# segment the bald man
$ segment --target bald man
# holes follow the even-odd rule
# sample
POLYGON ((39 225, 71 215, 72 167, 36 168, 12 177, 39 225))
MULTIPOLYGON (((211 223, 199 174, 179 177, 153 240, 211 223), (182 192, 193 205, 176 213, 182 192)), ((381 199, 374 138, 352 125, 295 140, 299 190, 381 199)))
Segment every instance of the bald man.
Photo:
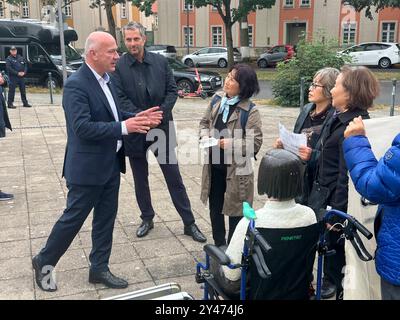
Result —
POLYGON ((159 124, 162 118, 162 113, 157 107, 135 114, 120 111, 118 97, 108 74, 114 71, 118 56, 116 42, 112 36, 104 32, 92 32, 87 39, 85 46, 85 62, 80 69, 69 78, 64 86, 63 101, 67 131, 67 142, 63 170, 63 176, 66 180, 68 191, 66 207, 63 214, 55 224, 44 248, 32 260, 37 285, 44 291, 53 291, 58 290, 52 272, 61 256, 65 253, 93 208, 92 239, 92 248, 89 258, 90 262, 89 283, 101 283, 110 288, 124 288, 128 286, 128 282, 112 274, 108 267, 112 244, 112 236, 118 205, 118 197, 120 181, 120 172, 125 173, 125 162, 122 137, 132 132, 145 134, 152 127, 159 124))

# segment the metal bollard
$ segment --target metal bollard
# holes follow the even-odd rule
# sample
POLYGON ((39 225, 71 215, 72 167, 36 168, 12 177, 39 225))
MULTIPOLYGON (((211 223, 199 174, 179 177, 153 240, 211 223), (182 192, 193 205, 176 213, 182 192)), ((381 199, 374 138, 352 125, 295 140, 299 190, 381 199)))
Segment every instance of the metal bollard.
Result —
POLYGON ((304 106, 304 91, 305 81, 305 77, 301 77, 300 88, 300 110, 302 110, 304 106))
POLYGON ((54 103, 53 99, 53 95, 52 80, 52 75, 50 71, 48 74, 48 83, 50 94, 50 103, 52 104, 54 103))
POLYGON ((390 111, 390 116, 394 116, 395 101, 396 93, 396 87, 397 81, 396 79, 392 79, 393 88, 392 91, 392 105, 390 111))

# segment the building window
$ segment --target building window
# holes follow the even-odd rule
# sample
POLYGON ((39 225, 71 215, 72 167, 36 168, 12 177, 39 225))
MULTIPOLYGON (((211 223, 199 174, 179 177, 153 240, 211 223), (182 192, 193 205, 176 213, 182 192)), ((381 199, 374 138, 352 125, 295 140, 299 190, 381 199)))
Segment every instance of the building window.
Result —
POLYGON ((29 1, 23 1, 22 4, 22 18, 29 18, 29 1))
POLYGON ((184 4, 183 5, 183 10, 186 11, 193 11, 193 4, 187 4, 185 0, 183 0, 184 4))
POLYGON ((395 35, 396 23, 394 22, 390 22, 392 23, 382 23, 382 42, 395 42, 395 35))
POLYGON ((300 6, 303 7, 310 7, 311 5, 311 1, 309 0, 301 0, 301 2, 300 6))
POLYGON ((72 16, 72 12, 71 1, 69 0, 64 0, 64 2, 63 11, 66 17, 70 17, 72 16))
POLYGON ((294 6, 294 0, 284 0, 284 7, 291 8, 295 7, 294 6))
POLYGON ((248 33, 249 47, 253 47, 253 25, 248 25, 248 33))
POLYGON ((343 35, 342 44, 347 46, 349 45, 353 45, 355 44, 356 32, 356 23, 347 23, 343 25, 343 35))
POLYGON ((0 18, 4 18, 4 2, 2 1, 0 1, 0 18))
POLYGON ((184 41, 184 46, 187 46, 188 44, 187 40, 189 36, 189 46, 192 47, 193 47, 194 43, 194 38, 193 34, 194 28, 191 26, 189 26, 189 28, 185 26, 183 29, 184 41), (189 35, 187 32, 189 29, 189 35))
POLYGON ((212 46, 222 46, 223 40, 222 27, 218 26, 216 27, 212 27, 212 46))
POLYGON ((120 4, 121 14, 121 19, 126 19, 127 17, 126 3, 122 3, 120 4))

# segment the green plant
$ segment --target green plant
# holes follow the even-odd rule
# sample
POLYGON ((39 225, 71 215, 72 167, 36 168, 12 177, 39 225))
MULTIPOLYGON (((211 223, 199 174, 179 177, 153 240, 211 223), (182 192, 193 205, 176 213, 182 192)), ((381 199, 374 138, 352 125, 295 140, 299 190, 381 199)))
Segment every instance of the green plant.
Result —
POLYGON ((326 67, 332 67, 340 69, 345 63, 349 61, 347 56, 337 55, 337 41, 331 40, 330 41, 318 40, 325 37, 318 37, 317 40, 309 41, 301 40, 297 46, 297 52, 295 57, 285 62, 278 64, 276 77, 272 87, 273 93, 278 104, 285 106, 299 106, 300 102, 300 88, 301 78, 305 77, 304 98, 304 102, 307 102, 308 94, 307 85, 312 82, 313 76, 319 69, 326 67))

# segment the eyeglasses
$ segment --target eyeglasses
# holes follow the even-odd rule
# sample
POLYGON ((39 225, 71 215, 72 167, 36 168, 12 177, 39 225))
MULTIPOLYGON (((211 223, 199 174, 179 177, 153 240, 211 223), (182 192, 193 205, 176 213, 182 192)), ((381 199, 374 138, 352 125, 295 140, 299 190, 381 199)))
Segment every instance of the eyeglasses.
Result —
POLYGON ((314 89, 318 87, 324 88, 323 87, 325 86, 317 84, 313 82, 310 84, 310 88, 314 89))

